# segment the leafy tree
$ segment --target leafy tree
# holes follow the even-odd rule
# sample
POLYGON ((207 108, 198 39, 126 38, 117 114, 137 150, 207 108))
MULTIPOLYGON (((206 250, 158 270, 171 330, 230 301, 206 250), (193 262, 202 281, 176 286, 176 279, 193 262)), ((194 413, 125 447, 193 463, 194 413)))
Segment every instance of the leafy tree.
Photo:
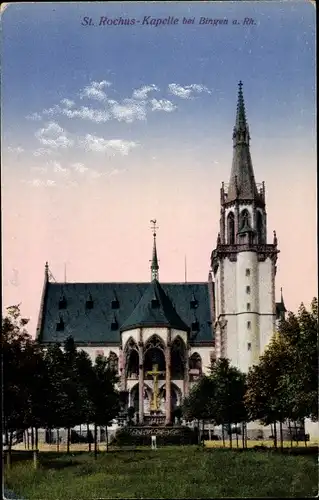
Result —
POLYGON ((107 431, 107 427, 118 414, 120 410, 120 402, 119 393, 114 386, 118 382, 118 378, 113 369, 105 358, 104 356, 97 356, 93 369, 94 376, 89 388, 89 397, 92 404, 92 416, 94 424, 94 446, 95 458, 97 455, 97 426, 106 426, 106 433, 107 431))
MULTIPOLYGON (((202 421, 203 429, 205 420, 211 420, 214 406, 214 398, 215 388, 212 379, 204 375, 191 389, 188 397, 184 399, 181 409, 182 410, 182 414, 186 420, 191 421, 197 420, 199 429, 199 422, 202 421)), ((199 433, 199 443, 200 441, 200 431, 199 433)))
POLYGON ((211 400, 210 416, 216 425, 227 426, 229 434, 230 446, 232 446, 232 424, 237 424, 241 422, 245 422, 247 418, 247 414, 244 402, 244 397, 246 389, 246 383, 245 374, 235 367, 231 366, 228 359, 222 358, 212 363, 210 370, 210 374, 209 378, 214 389, 213 396, 211 400))

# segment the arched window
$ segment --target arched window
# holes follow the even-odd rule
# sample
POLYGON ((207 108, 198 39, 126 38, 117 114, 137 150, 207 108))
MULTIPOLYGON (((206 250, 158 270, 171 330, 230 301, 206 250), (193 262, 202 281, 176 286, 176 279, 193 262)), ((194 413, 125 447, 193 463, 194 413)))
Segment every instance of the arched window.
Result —
POLYGON ((235 224, 233 211, 228 214, 227 221, 227 238, 228 244, 234 244, 235 242, 235 224))
POLYGON ((256 225, 258 242, 259 244, 264 243, 263 217, 261 212, 258 209, 256 216, 257 214, 256 221, 256 225))
POLYGON ((251 227, 250 218, 250 214, 248 210, 246 209, 245 209, 241 211, 240 215, 239 230, 240 230, 245 226, 251 227))
POLYGON ((119 362, 118 357, 115 353, 111 351, 109 356, 108 359, 109 366, 110 370, 114 372, 114 373, 118 373, 119 366, 119 362))
POLYGON ((192 370, 194 375, 201 375, 202 373, 202 362, 201 358, 199 354, 195 352, 196 353, 193 353, 189 360, 189 368, 192 375, 192 370))

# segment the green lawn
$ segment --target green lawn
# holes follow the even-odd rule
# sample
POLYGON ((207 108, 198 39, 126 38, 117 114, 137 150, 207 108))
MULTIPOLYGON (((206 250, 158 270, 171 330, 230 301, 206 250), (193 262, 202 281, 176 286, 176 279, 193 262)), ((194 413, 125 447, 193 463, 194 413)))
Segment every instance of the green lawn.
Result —
POLYGON ((111 498, 198 498, 235 497, 303 497, 316 495, 318 489, 317 456, 296 456, 265 451, 214 449, 201 449, 195 446, 169 447, 152 451, 148 449, 132 451, 122 451, 99 454, 96 461, 92 454, 78 452, 70 455, 47 452, 40 453, 38 470, 33 470, 31 461, 13 462, 11 468, 5 470, 5 486, 27 500, 35 499, 40 500, 111 498))

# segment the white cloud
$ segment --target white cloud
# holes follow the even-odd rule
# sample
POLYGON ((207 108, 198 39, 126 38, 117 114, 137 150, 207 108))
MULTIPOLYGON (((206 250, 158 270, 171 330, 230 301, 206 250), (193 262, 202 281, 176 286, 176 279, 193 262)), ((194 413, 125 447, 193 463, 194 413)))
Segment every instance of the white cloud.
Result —
POLYGON ((8 146, 7 148, 8 152, 12 153, 16 153, 19 154, 25 151, 24 150, 22 147, 19 146, 17 147, 8 146))
POLYGON ((44 146, 48 146, 52 148, 65 148, 69 147, 73 145, 74 141, 69 138, 63 128, 59 126, 56 122, 50 122, 47 126, 36 131, 35 136, 44 146))
POLYGON ((90 120, 97 123, 104 123, 110 119, 110 115, 107 111, 103 110, 98 110, 82 106, 80 109, 70 110, 72 109, 62 109, 61 112, 64 115, 70 118, 78 118, 90 120))
POLYGON ((76 163, 71 164, 71 167, 77 172, 81 174, 87 171, 89 169, 83 164, 78 162, 76 163))
POLYGON ((37 156, 41 156, 48 155, 52 154, 52 150, 45 148, 37 148, 33 153, 33 155, 37 157, 37 156))
POLYGON ((101 101, 105 100, 107 96, 103 89, 107 87, 111 86, 111 83, 107 81, 104 80, 100 82, 93 81, 90 85, 87 86, 81 91, 80 96, 81 98, 86 97, 90 99, 94 99, 100 101, 101 101))
POLYGON ((35 179, 31 181, 26 182, 29 184, 33 186, 34 187, 54 187, 56 186, 56 182, 53 180, 47 180, 35 179))
POLYGON ((51 164, 55 173, 65 176, 69 175, 69 170, 66 168, 62 167, 62 166, 59 162, 55 161, 52 161, 51 164))
POLYGON ((124 99, 121 104, 114 100, 107 100, 110 107, 110 111, 113 117, 119 121, 124 121, 127 123, 131 123, 135 120, 146 120, 146 101, 137 101, 133 99, 124 99))
POLYGON ((125 172, 127 170, 125 169, 120 170, 116 168, 114 169, 108 174, 110 177, 119 175, 125 172))
POLYGON ((69 99, 65 99, 67 98, 60 100, 61 104, 62 104, 68 108, 73 107, 75 104, 75 102, 69 99))
POLYGON ((152 91, 159 91, 159 89, 156 85, 152 84, 150 85, 146 85, 141 87, 141 88, 133 90, 133 98, 136 99, 144 99, 148 98, 148 93, 152 91))
POLYGON ((26 119, 34 121, 38 121, 42 120, 42 118, 40 114, 36 112, 32 113, 31 115, 27 115, 26 118, 26 119))
POLYGON ((112 155, 118 154, 124 155, 128 155, 131 150, 138 146, 138 144, 132 141, 128 141, 117 139, 107 140, 101 137, 94 136, 90 134, 87 134, 84 139, 81 143, 86 150, 90 151, 108 153, 112 155))
POLYGON ((211 92, 206 86, 198 84, 192 84, 184 87, 178 84, 173 83, 168 85, 169 93, 170 93, 184 99, 188 99, 192 98, 194 92, 199 93, 205 92, 207 93, 211 93, 211 92))
POLYGON ((48 168, 47 165, 42 165, 44 166, 35 166, 31 167, 31 171, 43 173, 47 172, 48 168))
POLYGON ((171 112, 173 111, 178 107, 171 102, 171 101, 164 99, 156 100, 158 99, 152 99, 150 102, 152 111, 159 110, 160 110, 167 112, 171 112))

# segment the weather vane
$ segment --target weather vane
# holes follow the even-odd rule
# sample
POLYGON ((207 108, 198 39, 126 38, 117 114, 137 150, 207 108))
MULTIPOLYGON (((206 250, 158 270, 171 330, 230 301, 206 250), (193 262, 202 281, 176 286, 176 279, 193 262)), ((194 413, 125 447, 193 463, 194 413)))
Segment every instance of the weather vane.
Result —
POLYGON ((152 224, 153 225, 151 229, 153 230, 153 235, 155 238, 156 234, 156 229, 158 229, 158 226, 156 226, 156 222, 157 222, 155 218, 154 220, 150 220, 150 221, 152 224))

